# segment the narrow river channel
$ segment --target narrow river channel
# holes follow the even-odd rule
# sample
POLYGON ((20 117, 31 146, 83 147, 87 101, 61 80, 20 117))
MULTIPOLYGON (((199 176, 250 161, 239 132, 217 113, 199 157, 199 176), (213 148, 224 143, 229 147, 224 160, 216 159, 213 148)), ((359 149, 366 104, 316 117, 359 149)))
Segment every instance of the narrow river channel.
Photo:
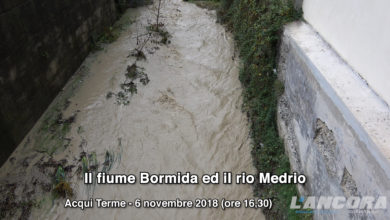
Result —
MULTIPOLYGON (((82 175, 77 175, 77 168, 80 163, 80 155, 86 154, 90 165, 94 162, 99 172, 103 168, 114 174, 137 174, 144 171, 155 174, 171 174, 188 172, 200 175, 228 171, 234 174, 243 172, 256 173, 252 164, 250 138, 247 117, 241 110, 242 100, 241 94, 242 90, 238 77, 239 58, 235 56, 233 38, 216 20, 215 12, 199 8, 195 5, 181 0, 167 0, 162 2, 161 13, 161 21, 170 36, 167 44, 160 43, 150 38, 143 48, 146 58, 136 61, 135 57, 129 55, 133 49, 137 47, 137 34, 140 45, 145 39, 146 26, 153 21, 155 15, 153 5, 129 10, 123 15, 122 22, 132 21, 122 27, 121 34, 117 40, 89 56, 76 74, 84 76, 79 78, 73 78, 59 95, 64 95, 69 88, 75 90, 68 99, 68 105, 62 113, 64 119, 75 116, 70 129, 65 138, 66 147, 62 150, 56 150, 50 160, 55 161, 67 160, 67 177, 74 192, 74 199, 102 198, 131 201, 137 198, 156 200, 194 200, 198 198, 210 198, 242 200, 248 198, 253 198, 252 186, 243 184, 204 184, 186 185, 120 184, 106 185, 100 184, 84 185, 82 175), (120 84, 126 81, 125 70, 135 62, 139 70, 148 75, 150 82, 145 85, 137 81, 137 92, 127 97, 128 105, 117 95, 121 90, 120 84)), ((135 208, 111 209, 94 208, 85 210, 64 208, 65 199, 52 200, 46 195, 46 202, 42 202, 41 208, 31 208, 30 219, 264 219, 260 209, 239 208, 224 210, 220 208, 188 209, 135 208)), ((37 149, 34 138, 45 117, 42 117, 11 157, 3 166, 2 180, 24 182, 33 181, 38 172, 37 165, 49 160, 47 154, 37 149), (27 162, 22 171, 18 164, 27 162)), ((15 190, 16 197, 24 194, 22 190, 15 190)))

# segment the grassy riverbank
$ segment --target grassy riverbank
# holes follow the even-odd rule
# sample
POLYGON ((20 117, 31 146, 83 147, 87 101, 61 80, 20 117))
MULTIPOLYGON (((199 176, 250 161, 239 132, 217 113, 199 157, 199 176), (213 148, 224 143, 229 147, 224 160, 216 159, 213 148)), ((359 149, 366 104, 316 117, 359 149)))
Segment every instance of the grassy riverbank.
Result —
MULTIPOLYGON (((255 166, 259 172, 270 172, 274 174, 281 174, 285 172, 290 172, 290 165, 288 157, 285 153, 284 146, 282 141, 278 134, 276 114, 278 97, 283 93, 283 85, 277 78, 277 63, 278 47, 283 26, 287 23, 297 20, 301 18, 301 13, 294 8, 292 1, 286 0, 221 0, 221 5, 218 14, 219 20, 223 23, 234 33, 235 39, 239 49, 242 65, 239 76, 244 88, 244 109, 247 113, 251 122, 251 134, 253 141, 253 148, 252 152, 255 166)), ((257 185, 255 189, 255 195, 261 198, 273 198, 274 205, 271 210, 263 210, 268 219, 311 219, 311 215, 296 214, 294 210, 289 209, 292 196, 298 196, 297 185, 275 184, 269 185, 257 185)))
POLYGON ((198 7, 205 8, 211 10, 218 10, 220 7, 220 0, 183 0, 188 2, 196 4, 198 7))

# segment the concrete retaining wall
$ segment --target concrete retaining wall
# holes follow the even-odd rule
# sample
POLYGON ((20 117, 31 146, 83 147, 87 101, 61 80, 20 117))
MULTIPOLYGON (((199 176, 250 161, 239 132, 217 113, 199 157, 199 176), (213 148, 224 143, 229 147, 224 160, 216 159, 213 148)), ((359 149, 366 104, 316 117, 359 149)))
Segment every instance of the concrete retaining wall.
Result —
POLYGON ((388 12, 390 7, 390 1, 385 0, 304 0, 302 6, 305 20, 312 25, 315 30, 331 45, 344 60, 364 78, 373 89, 376 92, 390 105, 390 87, 388 86, 390 79, 390 64, 389 60, 390 46, 390 13, 388 12))
MULTIPOLYGON (((346 63, 337 54, 307 23, 298 22, 289 25, 284 29, 282 44, 280 49, 279 76, 285 86, 285 93, 280 99, 278 109, 278 117, 279 129, 289 155, 293 170, 306 175, 308 179, 307 184, 299 186, 300 192, 307 196, 372 196, 376 197, 383 196, 390 198, 390 110, 385 102, 371 90, 362 78, 346 63)), ((329 213, 315 213, 316 219, 351 219, 355 217, 373 219, 385 219, 390 216, 390 212, 381 210, 373 212, 357 213, 344 209, 329 213)))
POLYGON ((55 0, 1 0, 0 5, 0 126, 1 163, 7 158, 9 154, 29 130, 69 78, 79 66, 90 50, 92 39, 97 37, 108 28, 117 18, 117 8, 114 0, 75 0, 71 1, 55 0))

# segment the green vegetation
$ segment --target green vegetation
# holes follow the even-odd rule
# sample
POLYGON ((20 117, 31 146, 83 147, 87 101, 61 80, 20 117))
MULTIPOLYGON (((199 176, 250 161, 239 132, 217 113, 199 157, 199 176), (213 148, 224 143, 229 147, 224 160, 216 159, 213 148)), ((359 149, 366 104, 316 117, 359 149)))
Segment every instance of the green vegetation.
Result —
POLYGON ((98 168, 99 164, 97 160, 96 152, 92 152, 88 157, 89 165, 89 171, 96 171, 98 168))
POLYGON ((184 0, 195 4, 201 8, 205 8, 209 10, 216 10, 220 8, 220 0, 184 0))
POLYGON ((87 158, 84 154, 84 157, 83 155, 81 160, 82 164, 82 169, 83 173, 89 172, 89 167, 87 158))
POLYGON ((153 3, 153 0, 130 0, 132 1, 126 0, 115 0, 116 5, 118 12, 119 10, 119 15, 125 12, 126 9, 130 8, 134 8, 142 6, 149 5, 153 3))
MULTIPOLYGON (((283 86, 281 82, 277 80, 277 73, 276 75, 278 46, 283 25, 289 22, 297 20, 301 18, 301 13, 294 8, 292 0, 221 0, 221 7, 218 12, 219 20, 226 24, 229 29, 233 31, 237 43, 239 47, 242 64, 239 77, 244 87, 244 110, 247 112, 251 122, 251 134, 253 141, 253 148, 252 152, 255 165, 258 171, 265 172, 269 172, 280 175, 285 172, 290 172, 290 165, 288 157, 285 153, 284 145, 278 134, 276 116, 278 98, 283 92, 283 86)), ((270 219, 311 219, 311 214, 298 214, 289 208, 292 196, 298 196, 297 185, 273 184, 268 185, 257 185, 255 189, 255 195, 261 198, 273 198, 273 208, 270 210, 264 210, 264 214, 270 219)))
POLYGON ((130 99, 133 94, 137 94, 137 84, 136 80, 139 79, 139 82, 143 84, 144 86, 148 84, 150 81, 147 74, 144 72, 144 68, 137 66, 136 63, 131 64, 133 65, 128 65, 125 75, 125 77, 126 77, 124 82, 120 84, 121 91, 117 93, 109 92, 106 95, 106 99, 109 99, 114 96, 116 97, 116 104, 121 105, 119 104, 127 105, 130 103, 130 99))

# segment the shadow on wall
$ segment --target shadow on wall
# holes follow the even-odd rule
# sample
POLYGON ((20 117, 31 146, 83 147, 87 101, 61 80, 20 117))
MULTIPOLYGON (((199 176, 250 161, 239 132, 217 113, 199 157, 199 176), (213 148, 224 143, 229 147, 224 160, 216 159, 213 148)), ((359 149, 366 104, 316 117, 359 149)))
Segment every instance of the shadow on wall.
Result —
POLYGON ((1 145, 0 164, 1 164, 6 161, 8 157, 12 152, 16 144, 11 137, 11 136, 8 131, 7 128, 1 120, 1 116, 0 119, 0 141, 1 145))
POLYGON ((122 13, 128 8, 133 8, 146 5, 151 4, 153 0, 115 0, 116 5, 119 12, 122 13))
MULTIPOLYGON (((1 105, 0 112, 0 143, 1 151, 0 164, 2 164, 34 124, 64 85, 77 69, 93 47, 93 39, 100 35, 111 26, 121 13, 118 9, 120 0, 93 0, 73 1, 51 0, 0 0, 0 101, 1 105)), ((121 5, 121 10, 125 10, 126 5, 121 5)))

